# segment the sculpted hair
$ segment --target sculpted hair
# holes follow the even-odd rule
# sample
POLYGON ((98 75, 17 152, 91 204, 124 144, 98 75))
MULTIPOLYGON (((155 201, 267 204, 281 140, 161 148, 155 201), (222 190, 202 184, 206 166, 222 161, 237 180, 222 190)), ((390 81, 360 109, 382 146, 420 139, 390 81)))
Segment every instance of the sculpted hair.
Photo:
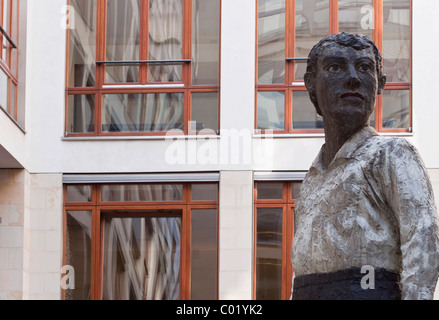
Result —
MULTIPOLYGON (((307 65, 306 74, 311 77, 314 77, 317 72, 317 63, 320 56, 325 47, 330 44, 333 43, 346 47, 351 47, 357 50, 362 50, 368 48, 372 48, 375 56, 376 64, 376 70, 379 79, 383 74, 382 57, 377 47, 374 42, 364 35, 358 34, 346 33, 342 32, 342 33, 333 34, 324 38, 317 43, 312 49, 308 57, 308 61, 307 65)), ((310 98, 318 111, 318 106, 314 92, 310 92, 310 98)), ((306 83, 307 76, 305 76, 305 81, 306 83)))

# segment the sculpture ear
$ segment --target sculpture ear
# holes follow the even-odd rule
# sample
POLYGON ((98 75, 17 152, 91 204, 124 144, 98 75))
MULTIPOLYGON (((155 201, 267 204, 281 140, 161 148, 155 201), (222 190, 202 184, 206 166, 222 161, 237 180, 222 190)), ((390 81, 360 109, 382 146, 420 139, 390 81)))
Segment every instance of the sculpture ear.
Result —
POLYGON ((386 75, 383 74, 379 76, 378 83, 378 95, 382 94, 384 90, 384 89, 387 79, 386 75))

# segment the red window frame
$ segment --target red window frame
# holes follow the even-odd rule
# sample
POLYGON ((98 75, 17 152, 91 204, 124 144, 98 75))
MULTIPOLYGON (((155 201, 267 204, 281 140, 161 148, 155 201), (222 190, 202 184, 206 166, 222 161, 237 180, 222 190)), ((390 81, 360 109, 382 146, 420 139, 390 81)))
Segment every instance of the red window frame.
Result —
MULTIPOLYGON (((109 88, 105 82, 106 50, 107 0, 89 0, 97 2, 96 39, 96 52, 95 87, 69 87, 69 35, 70 31, 67 27, 66 85, 65 108, 65 137, 145 136, 164 136, 168 132, 102 132, 102 116, 103 94, 141 94, 182 93, 184 97, 184 104, 183 135, 199 134, 199 130, 191 130, 191 108, 192 94, 201 93, 218 93, 218 130, 215 134, 219 134, 220 123, 220 77, 221 61, 220 57, 221 47, 221 32, 219 32, 218 69, 218 85, 192 85, 192 22, 193 0, 183 0, 183 43, 181 64, 182 68, 182 82, 172 82, 172 84, 182 84, 182 87, 174 88, 161 87, 147 88, 134 88, 129 85, 142 85, 151 84, 160 86, 170 84, 168 83, 147 82, 149 62, 139 63, 139 83, 111 83, 111 85, 127 85, 127 88, 109 88), (94 114, 94 132, 88 133, 73 133, 68 131, 68 98, 73 95, 93 95, 95 99, 94 114)), ((139 61, 148 61, 148 16, 149 0, 141 0, 140 17, 140 52, 139 61)), ((219 13, 219 30, 221 30, 221 9, 219 13)), ((221 8, 221 0, 219 0, 219 8, 221 8)), ((71 0, 67 0, 70 7, 71 0)))
MULTIPOLYGON (((192 237, 191 224, 191 216, 192 210, 205 209, 213 209, 217 210, 217 262, 216 295, 218 300, 219 284, 219 193, 219 187, 217 191, 216 200, 192 200, 191 191, 193 185, 200 184, 199 183, 174 183, 183 185, 182 201, 151 201, 129 202, 105 202, 101 200, 101 184, 94 184, 86 185, 92 187, 92 196, 89 202, 68 202, 67 197, 67 185, 64 185, 63 193, 64 197, 63 230, 63 265, 66 265, 66 259, 67 211, 91 211, 92 219, 91 254, 91 300, 102 300, 103 292, 103 272, 104 236, 103 219, 107 216, 105 212, 112 211, 128 211, 130 218, 134 211, 151 210, 181 210, 181 233, 180 290, 180 300, 191 300, 191 241, 192 237)), ((62 289, 62 299, 65 299, 66 291, 62 289)), ((146 183, 151 186, 154 183, 146 183)))
POLYGON ((18 105, 17 101, 18 95, 18 54, 19 24, 19 16, 20 0, 0 0, 0 25, 3 30, 0 30, 0 68, 8 79, 8 99, 5 111, 16 121, 18 121, 18 105), (6 4, 7 4, 8 26, 4 25, 3 17, 6 4), (7 44, 7 56, 3 58, 3 46, 7 44), (13 53, 12 55, 13 50, 16 50, 15 59, 13 53), (13 57, 15 60, 15 69, 12 59, 13 57), (13 12, 15 7, 18 12, 13 12), (14 29, 16 30, 15 34, 13 33, 14 29), (5 58, 8 58, 6 62, 5 58))
POLYGON ((254 189, 254 237, 253 271, 253 299, 257 299, 257 270, 256 266, 257 262, 257 213, 259 208, 269 208, 282 209, 283 214, 282 237, 282 285, 281 292, 282 300, 289 300, 291 295, 293 270, 291 262, 291 250, 293 242, 294 230, 294 210, 296 199, 293 198, 292 193, 292 183, 301 183, 301 181, 261 181, 255 182, 254 189), (283 185, 282 199, 272 200, 258 199, 258 183, 274 183, 283 185))
MULTIPOLYGON (((293 109, 292 100, 293 92, 300 91, 307 91, 303 81, 296 81, 294 69, 295 63, 291 58, 307 58, 305 57, 295 57, 295 0, 285 0, 286 7, 285 10, 286 22, 285 39, 286 37, 285 58, 285 84, 258 84, 258 31, 256 26, 256 67, 255 80, 256 84, 255 97, 255 130, 263 132, 265 131, 258 129, 258 108, 257 104, 258 92, 271 91, 285 92, 285 104, 284 108, 285 120, 285 130, 273 131, 269 133, 286 134, 323 133, 324 129, 307 129, 303 130, 293 129, 292 118, 293 109)), ((413 119, 412 114, 412 54, 410 57, 410 82, 406 83, 398 82, 386 82, 385 91, 392 90, 408 90, 410 95, 410 123, 409 128, 394 128, 388 129, 383 127, 383 103, 382 94, 377 97, 375 112, 375 128, 378 132, 389 133, 405 133, 412 132, 413 119)), ((373 2, 375 28, 373 30, 373 40, 381 53, 383 48, 383 0, 372 0, 373 2)), ((329 0, 329 34, 339 33, 339 4, 338 0, 329 0)), ((412 23, 413 6, 410 0, 410 22, 412 23)), ((256 0, 256 21, 258 21, 258 4, 259 0, 256 0)), ((410 33, 410 55, 412 50, 412 30, 410 33)), ((411 30, 413 25, 410 25, 411 30)))

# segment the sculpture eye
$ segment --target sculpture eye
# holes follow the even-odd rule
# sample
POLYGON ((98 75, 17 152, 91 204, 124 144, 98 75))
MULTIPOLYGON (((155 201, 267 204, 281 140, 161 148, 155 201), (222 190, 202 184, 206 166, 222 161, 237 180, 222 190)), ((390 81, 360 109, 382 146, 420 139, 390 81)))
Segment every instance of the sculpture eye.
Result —
POLYGON ((370 64, 364 63, 360 65, 360 71, 366 72, 372 70, 372 66, 370 64))
POLYGON ((341 66, 338 64, 333 64, 329 66, 328 70, 329 72, 336 73, 340 71, 341 70, 341 66))

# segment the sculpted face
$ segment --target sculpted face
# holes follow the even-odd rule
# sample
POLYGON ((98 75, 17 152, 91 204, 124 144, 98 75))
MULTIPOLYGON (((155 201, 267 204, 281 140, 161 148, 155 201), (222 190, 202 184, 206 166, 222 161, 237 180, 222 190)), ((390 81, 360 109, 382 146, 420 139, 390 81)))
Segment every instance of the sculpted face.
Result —
POLYGON ((347 129, 352 130, 369 124, 369 119, 374 109, 377 95, 382 91, 386 79, 379 79, 376 67, 376 62, 374 52, 371 47, 359 50, 349 47, 342 46, 336 43, 330 43, 322 50, 317 63, 317 72, 307 84, 312 86, 318 105, 318 111, 323 117, 326 122, 336 123, 337 125, 347 127, 347 129))

